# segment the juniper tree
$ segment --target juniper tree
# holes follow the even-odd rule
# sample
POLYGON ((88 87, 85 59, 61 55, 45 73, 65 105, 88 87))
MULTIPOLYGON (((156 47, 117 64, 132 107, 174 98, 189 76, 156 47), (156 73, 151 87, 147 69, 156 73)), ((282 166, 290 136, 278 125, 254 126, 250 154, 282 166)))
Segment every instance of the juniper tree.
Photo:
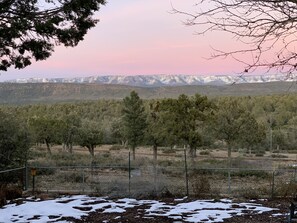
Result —
POLYGON ((38 0, 2 0, 0 3, 0 70, 5 71, 12 66, 18 69, 24 68, 32 63, 32 59, 37 61, 47 59, 54 50, 54 47, 61 44, 67 47, 73 47, 83 40, 85 35, 90 28, 94 27, 98 20, 94 18, 94 13, 99 10, 101 4, 105 4, 105 0, 38 0))

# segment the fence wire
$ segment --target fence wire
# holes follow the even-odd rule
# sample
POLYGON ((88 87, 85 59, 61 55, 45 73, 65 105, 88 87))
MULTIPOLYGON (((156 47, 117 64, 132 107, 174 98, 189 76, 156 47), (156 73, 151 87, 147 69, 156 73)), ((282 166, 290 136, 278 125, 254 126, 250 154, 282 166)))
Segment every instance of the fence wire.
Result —
POLYGON ((2 171, 0 171, 0 184, 8 179, 15 179, 15 183, 21 184, 24 189, 38 193, 48 192, 71 193, 92 193, 104 196, 128 197, 173 196, 178 197, 187 195, 197 197, 206 198, 226 196, 233 197, 258 198, 265 197, 291 197, 296 195, 297 189, 297 167, 289 167, 281 169, 247 168, 237 168, 233 167, 213 168, 200 166, 190 162, 178 165, 159 165, 158 163, 149 165, 141 165, 141 163, 135 163, 128 161, 127 165, 111 166, 95 165, 91 164, 87 166, 28 166, 2 171), (36 169, 36 175, 32 176, 32 169, 36 169))
POLYGON ((112 196, 121 197, 128 196, 132 197, 165 196, 177 196, 212 197, 227 196, 253 198, 282 196, 287 197, 295 196, 297 189, 297 178, 296 169, 280 169, 276 170, 221 168, 189 168, 187 177, 185 168, 164 167, 156 166, 132 166, 128 167, 112 166, 86 166, 36 167, 36 176, 31 176, 31 166, 21 168, 0 172, 0 179, 4 179, 13 175, 17 176, 18 182, 22 183, 24 189, 32 190, 36 193, 40 192, 79 193, 92 193, 105 196, 112 196))

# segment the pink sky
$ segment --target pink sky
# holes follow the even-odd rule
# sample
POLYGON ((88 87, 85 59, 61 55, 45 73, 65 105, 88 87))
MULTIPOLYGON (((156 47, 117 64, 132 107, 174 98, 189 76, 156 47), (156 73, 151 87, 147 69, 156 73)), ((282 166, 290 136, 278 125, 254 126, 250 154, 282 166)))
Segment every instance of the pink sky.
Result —
POLYGON ((97 16, 100 20, 96 27, 89 31, 84 41, 74 48, 57 47, 54 53, 48 60, 35 63, 26 69, 18 70, 11 69, 7 72, 1 72, 0 81, 18 78, 41 77, 75 77, 95 75, 127 75, 150 74, 182 74, 205 75, 213 74, 217 75, 226 74, 234 74, 243 70, 242 65, 232 60, 205 60, 213 52, 210 46, 217 47, 223 46, 227 48, 233 46, 235 41, 230 38, 225 37, 221 34, 213 33, 206 36, 200 36, 194 35, 196 27, 187 27, 182 24, 184 17, 170 13, 171 9, 171 2, 178 9, 191 11, 195 10, 194 4, 195 0, 128 0, 124 1, 109 1, 106 5, 102 7, 97 16))

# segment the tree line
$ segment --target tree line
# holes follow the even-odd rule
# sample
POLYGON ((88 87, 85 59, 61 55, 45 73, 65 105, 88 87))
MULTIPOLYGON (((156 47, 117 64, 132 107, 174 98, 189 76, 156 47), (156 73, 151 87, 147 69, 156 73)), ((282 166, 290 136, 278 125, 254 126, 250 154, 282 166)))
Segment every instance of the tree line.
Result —
POLYGON ((248 153, 281 149, 294 149, 297 141, 297 106, 296 101, 297 95, 286 95, 247 97, 225 97, 209 98, 198 94, 191 96, 182 94, 177 98, 172 98, 148 100, 142 100, 134 90, 130 95, 122 100, 104 100, 74 103, 48 104, 17 106, 0 106, 0 168, 3 169, 24 163, 27 159, 29 148, 36 144, 46 144, 47 152, 51 154, 51 145, 62 145, 65 151, 73 153, 73 145, 79 145, 86 148, 93 157, 95 147, 104 144, 120 144, 131 147, 134 160, 136 156, 136 148, 142 145, 151 146, 154 152, 154 158, 157 159, 157 151, 159 147, 169 147, 173 149, 177 146, 186 148, 191 156, 195 158, 197 149, 206 149, 220 146, 228 150, 228 156, 231 157, 231 151, 235 149, 245 149, 248 153))

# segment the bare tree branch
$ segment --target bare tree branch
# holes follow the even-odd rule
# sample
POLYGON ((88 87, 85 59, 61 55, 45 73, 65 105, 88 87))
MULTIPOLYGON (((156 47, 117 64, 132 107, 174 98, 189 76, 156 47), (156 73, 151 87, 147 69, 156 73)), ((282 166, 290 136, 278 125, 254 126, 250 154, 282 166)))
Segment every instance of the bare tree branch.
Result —
POLYGON ((185 24, 189 26, 197 26, 197 35, 203 35, 215 31, 232 34, 235 39, 247 45, 246 48, 237 50, 227 51, 215 49, 211 58, 226 57, 230 57, 244 64, 244 72, 251 72, 259 68, 264 68, 268 72, 272 70, 290 74, 296 70, 297 66, 297 52, 295 46, 297 39, 297 0, 289 0, 285 1, 281 0, 200 0, 194 5, 198 10, 194 13, 179 10, 173 7, 173 13, 181 14, 187 17, 185 24))

